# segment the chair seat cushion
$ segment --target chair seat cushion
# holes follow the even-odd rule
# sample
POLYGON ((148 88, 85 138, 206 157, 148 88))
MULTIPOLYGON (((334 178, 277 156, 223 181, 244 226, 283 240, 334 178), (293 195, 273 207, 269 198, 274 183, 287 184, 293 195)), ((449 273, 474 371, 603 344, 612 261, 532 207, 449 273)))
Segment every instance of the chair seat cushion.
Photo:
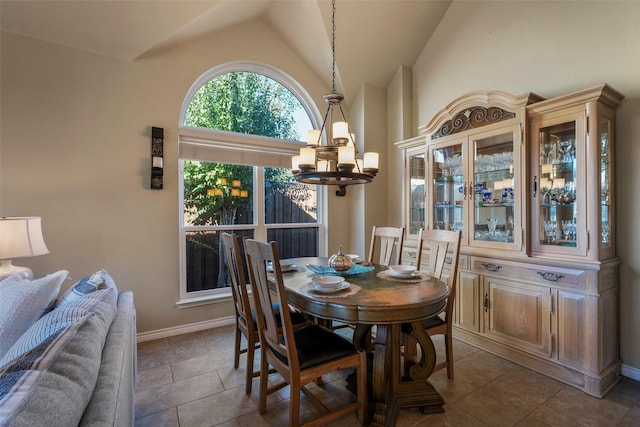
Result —
POLYGON ((318 325, 310 325, 298 329, 294 331, 297 353, 301 370, 357 353, 357 351, 353 344, 341 336, 336 334, 328 329, 318 325))
MULTIPOLYGON (((294 310, 290 310, 290 314, 292 323, 294 325, 307 322, 303 314, 299 312, 294 310)), ((278 326, 282 326, 280 319, 280 305, 277 303, 273 303, 272 307, 275 314, 278 326)), ((257 331, 257 320, 256 313, 254 307, 251 310, 251 315, 254 325, 257 331)))
POLYGON ((427 329, 445 324, 445 321, 439 316, 435 316, 428 319, 423 322, 424 328, 427 329))

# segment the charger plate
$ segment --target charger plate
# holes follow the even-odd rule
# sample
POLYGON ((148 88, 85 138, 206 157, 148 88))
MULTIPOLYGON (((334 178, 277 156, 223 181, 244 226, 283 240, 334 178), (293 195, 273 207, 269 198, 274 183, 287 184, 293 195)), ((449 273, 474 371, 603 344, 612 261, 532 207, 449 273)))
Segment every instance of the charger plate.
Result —
POLYGON ((353 295, 360 291, 361 287, 357 284, 349 283, 350 286, 346 289, 331 293, 326 293, 316 292, 315 285, 312 281, 299 288, 297 292, 304 295, 313 297, 332 298, 342 298, 353 295))
POLYGON ((403 283, 417 283, 428 280, 432 277, 426 273, 418 271, 419 274, 415 276, 403 277, 395 276, 391 275, 385 270, 377 273, 377 277, 387 280, 400 282, 403 283))

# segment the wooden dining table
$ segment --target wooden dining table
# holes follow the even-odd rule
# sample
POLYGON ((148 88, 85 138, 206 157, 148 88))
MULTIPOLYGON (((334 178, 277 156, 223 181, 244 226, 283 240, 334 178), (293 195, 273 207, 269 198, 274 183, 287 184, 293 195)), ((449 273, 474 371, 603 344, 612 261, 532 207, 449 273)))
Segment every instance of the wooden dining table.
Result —
POLYGON ((296 267, 293 271, 282 273, 289 303, 301 311, 316 318, 347 323, 355 326, 353 341, 357 348, 367 350, 372 360, 370 390, 372 395, 368 396, 370 421, 372 425, 395 426, 400 407, 420 407, 425 414, 443 412, 443 399, 428 381, 435 365, 435 349, 433 343, 422 327, 423 321, 443 311, 449 292, 445 282, 424 275, 405 280, 391 277, 384 272, 388 267, 375 265, 373 270, 354 275, 342 275, 351 286, 337 293, 321 293, 312 289, 311 277, 321 275, 309 269, 309 265, 326 266, 328 258, 291 258, 296 267), (402 354, 403 335, 411 336, 419 347, 417 360, 404 360, 402 354), (370 333, 375 325, 375 334, 370 333))

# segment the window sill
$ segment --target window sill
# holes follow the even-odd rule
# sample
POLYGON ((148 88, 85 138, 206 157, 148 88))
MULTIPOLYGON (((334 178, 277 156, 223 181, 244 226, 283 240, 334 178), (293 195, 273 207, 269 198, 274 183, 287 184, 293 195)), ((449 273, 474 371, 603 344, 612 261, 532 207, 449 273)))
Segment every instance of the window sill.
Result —
POLYGON ((217 294, 203 296, 189 297, 183 298, 176 302, 176 306, 182 309, 211 304, 229 302, 233 301, 230 288, 228 292, 217 294))

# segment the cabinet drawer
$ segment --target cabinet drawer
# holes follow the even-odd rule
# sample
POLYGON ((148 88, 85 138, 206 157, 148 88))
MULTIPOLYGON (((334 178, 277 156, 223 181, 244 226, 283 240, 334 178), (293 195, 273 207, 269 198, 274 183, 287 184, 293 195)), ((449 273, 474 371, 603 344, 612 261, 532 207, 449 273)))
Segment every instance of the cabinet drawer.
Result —
POLYGON ((496 277, 511 277, 519 280, 531 282, 548 286, 558 286, 582 289, 586 289, 586 272, 582 270, 568 269, 564 268, 518 263, 507 261, 474 257, 471 266, 472 271, 485 275, 492 275, 496 277))

